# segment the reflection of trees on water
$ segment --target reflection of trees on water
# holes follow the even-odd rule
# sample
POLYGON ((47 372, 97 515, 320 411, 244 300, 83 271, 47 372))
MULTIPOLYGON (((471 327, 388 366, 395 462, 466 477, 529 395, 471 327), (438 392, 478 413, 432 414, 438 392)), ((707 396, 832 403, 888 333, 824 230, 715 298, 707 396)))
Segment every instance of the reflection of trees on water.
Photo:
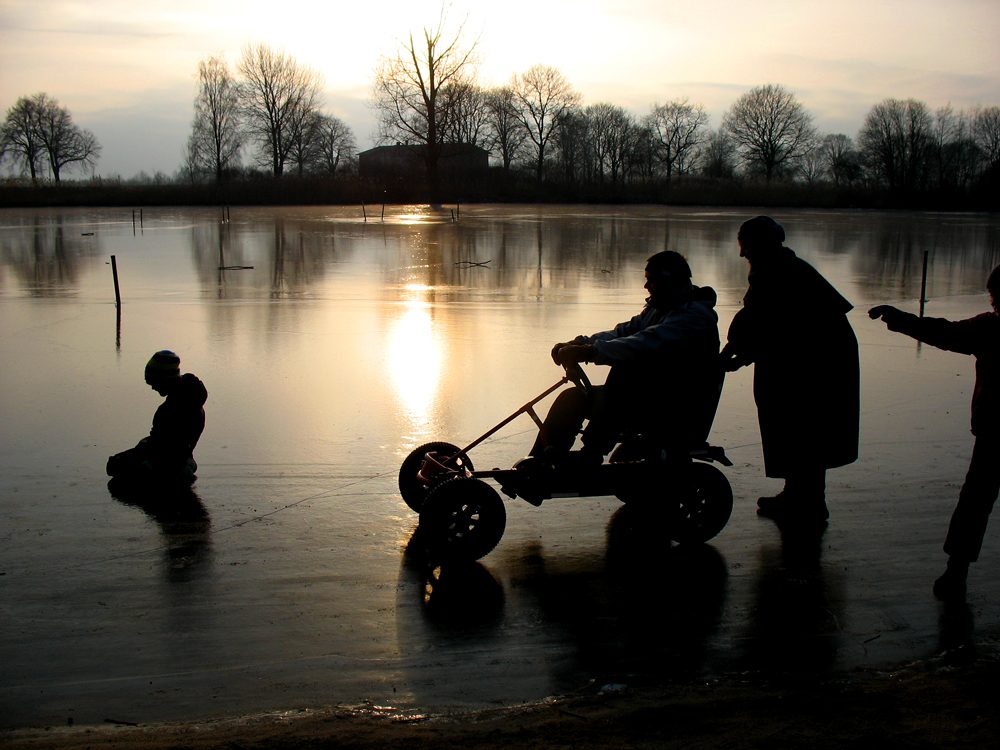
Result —
POLYGON ((1000 230, 995 221, 970 221, 967 216, 951 217, 944 215, 895 214, 880 216, 868 216, 859 229, 858 250, 853 256, 854 269, 859 285, 871 299, 902 300, 919 300, 921 286, 924 252, 929 250, 929 261, 927 295, 930 299, 948 296, 983 293, 988 275, 1000 262, 1000 230))
POLYGON ((248 225, 216 224, 198 224, 191 230, 191 248, 199 278, 204 288, 211 289, 218 299, 267 297, 273 299, 302 296, 325 279, 328 268, 337 255, 338 233, 319 228, 316 224, 306 224, 277 218, 272 221, 248 225))
POLYGON ((78 222, 70 222, 61 214, 50 215, 36 215, 17 220, 0 235, 0 258, 4 267, 11 269, 13 275, 31 296, 40 297, 72 296, 78 292, 81 258, 96 257, 97 251, 93 238, 81 236, 78 222))

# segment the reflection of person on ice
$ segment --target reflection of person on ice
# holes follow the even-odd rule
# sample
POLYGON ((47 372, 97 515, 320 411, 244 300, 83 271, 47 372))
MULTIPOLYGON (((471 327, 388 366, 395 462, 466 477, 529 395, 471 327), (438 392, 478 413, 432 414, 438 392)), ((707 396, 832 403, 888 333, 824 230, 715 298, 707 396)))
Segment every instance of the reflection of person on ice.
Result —
POLYGON ((902 333, 935 347, 976 357, 976 378, 971 407, 971 428, 975 441, 969 468, 951 520, 943 550, 949 557, 946 571, 934 583, 934 594, 942 600, 962 600, 965 596, 969 565, 978 560, 990 514, 1000 491, 1000 316, 1000 265, 989 276, 987 286, 993 311, 955 322, 939 318, 922 318, 888 305, 874 306, 868 313, 874 319, 882 318, 889 330, 902 333))
POLYGON ((192 453, 205 427, 205 404, 208 394, 204 384, 193 374, 180 374, 180 358, 172 352, 164 350, 154 354, 145 367, 145 381, 154 390, 166 399, 155 412, 150 433, 133 448, 110 457, 107 466, 107 473, 112 477, 137 480, 148 479, 169 479, 192 480, 197 469, 192 453))
POLYGON ((599 466, 616 443, 622 430, 633 426, 644 432, 650 429, 682 448, 706 441, 718 401, 720 384, 718 318, 714 309, 716 294, 712 288, 692 286, 690 269, 682 254, 665 250, 649 258, 645 271, 646 305, 638 315, 610 330, 556 344, 551 351, 554 362, 563 366, 586 362, 612 366, 604 386, 594 386, 589 396, 576 388, 562 391, 550 409, 530 455, 542 458, 555 465, 599 466), (585 419, 589 419, 579 451, 570 451, 585 419))

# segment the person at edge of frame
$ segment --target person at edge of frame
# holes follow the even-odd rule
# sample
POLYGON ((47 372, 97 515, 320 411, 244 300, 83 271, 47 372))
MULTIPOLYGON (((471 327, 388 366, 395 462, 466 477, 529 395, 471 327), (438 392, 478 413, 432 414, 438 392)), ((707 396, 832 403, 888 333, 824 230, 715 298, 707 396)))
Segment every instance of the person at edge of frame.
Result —
POLYGON ((975 438, 970 464, 952 516, 943 549, 948 556, 946 571, 934 581, 933 590, 936 597, 944 601, 965 599, 969 566, 978 560, 990 514, 1000 491, 1000 265, 989 274, 986 286, 993 310, 968 319, 955 321, 939 318, 918 317, 889 305, 879 305, 868 310, 871 319, 881 319, 890 331, 899 332, 940 349, 974 356, 976 360, 976 378, 971 405, 971 431, 975 438))
POLYGON ((859 452, 860 394, 860 366, 858 342, 847 316, 853 305, 809 263, 797 257, 794 251, 784 246, 785 229, 771 217, 759 216, 742 223, 738 234, 739 254, 749 262, 748 289, 731 324, 722 357, 725 369, 730 372, 754 364, 753 391, 757 408, 766 477, 785 479, 783 488, 777 495, 758 498, 758 514, 788 525, 825 529, 830 514, 826 501, 826 470, 856 462, 859 452))

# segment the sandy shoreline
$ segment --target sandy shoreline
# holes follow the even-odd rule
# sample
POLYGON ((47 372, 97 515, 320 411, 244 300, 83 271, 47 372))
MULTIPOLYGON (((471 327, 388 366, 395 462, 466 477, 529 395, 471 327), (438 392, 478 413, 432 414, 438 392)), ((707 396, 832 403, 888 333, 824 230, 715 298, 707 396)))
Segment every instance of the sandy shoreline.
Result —
POLYGON ((1000 642, 962 646, 926 662, 917 662, 886 670, 855 672, 823 678, 727 679, 692 684, 628 685, 597 681, 576 694, 535 704, 448 715, 409 714, 368 705, 282 712, 202 722, 129 726, 114 724, 20 730, 0 735, 5 748, 51 750, 86 747, 132 750, 140 748, 288 748, 319 747, 380 748, 390 744, 422 749, 459 744, 465 748, 554 747, 841 747, 853 742, 888 743, 892 747, 997 747, 1000 742, 1000 687, 996 679, 1000 662, 1000 642))

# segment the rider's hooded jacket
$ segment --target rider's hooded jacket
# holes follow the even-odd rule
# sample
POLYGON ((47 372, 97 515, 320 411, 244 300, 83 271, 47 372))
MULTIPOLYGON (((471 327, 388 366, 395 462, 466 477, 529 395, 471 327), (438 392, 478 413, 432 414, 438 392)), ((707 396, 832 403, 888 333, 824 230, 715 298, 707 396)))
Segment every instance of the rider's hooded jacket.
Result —
POLYGON ((717 408, 724 375, 719 362, 720 341, 715 306, 717 297, 713 288, 692 286, 678 293, 648 298, 645 306, 639 314, 610 330, 577 338, 574 343, 594 345, 594 363, 613 366, 607 384, 619 383, 626 392, 617 394, 633 406, 640 420, 657 423, 673 432, 683 432, 696 442, 706 441, 717 408))

